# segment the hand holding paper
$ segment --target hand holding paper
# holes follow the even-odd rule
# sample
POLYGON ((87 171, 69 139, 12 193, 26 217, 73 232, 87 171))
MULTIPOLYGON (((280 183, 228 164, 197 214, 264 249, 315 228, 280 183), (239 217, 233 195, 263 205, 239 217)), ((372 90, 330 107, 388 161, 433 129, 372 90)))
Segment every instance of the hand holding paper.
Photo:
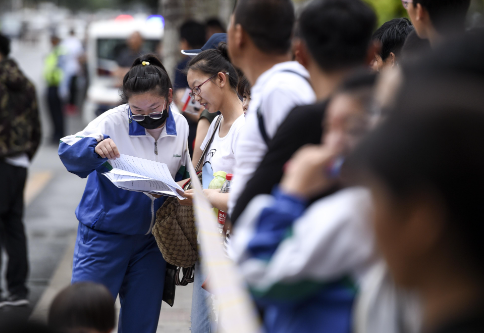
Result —
POLYGON ((136 157, 121 154, 120 157, 114 160, 109 160, 109 164, 114 168, 108 172, 103 173, 115 186, 126 190, 142 192, 153 194, 177 197, 181 200, 185 199, 176 190, 183 191, 181 187, 174 181, 166 164, 152 161, 136 157))

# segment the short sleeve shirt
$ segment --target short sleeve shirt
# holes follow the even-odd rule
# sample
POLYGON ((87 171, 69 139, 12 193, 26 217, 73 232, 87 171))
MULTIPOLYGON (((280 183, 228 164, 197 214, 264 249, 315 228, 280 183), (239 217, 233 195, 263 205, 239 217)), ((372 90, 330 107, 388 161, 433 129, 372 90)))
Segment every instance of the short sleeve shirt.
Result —
MULTIPOLYGON (((213 177, 213 172, 223 171, 227 173, 233 173, 235 165, 235 154, 236 144, 239 134, 245 123, 245 118, 242 114, 232 125, 227 135, 223 137, 219 136, 220 127, 218 128, 213 140, 205 156, 203 166, 202 181, 204 189, 207 189, 213 177)), ((216 126, 218 116, 212 123, 204 140, 200 148, 203 151, 210 140, 216 126)))

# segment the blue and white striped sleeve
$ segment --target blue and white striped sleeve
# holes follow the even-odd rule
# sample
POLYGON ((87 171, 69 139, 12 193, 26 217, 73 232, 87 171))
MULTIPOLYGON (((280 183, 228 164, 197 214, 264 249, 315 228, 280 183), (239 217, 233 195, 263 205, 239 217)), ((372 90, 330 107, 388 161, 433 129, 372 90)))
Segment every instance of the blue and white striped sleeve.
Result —
POLYGON ((367 190, 358 188, 349 188, 319 200, 306 209, 306 202, 276 190, 272 196, 260 195, 254 198, 241 216, 233 235, 230 252, 255 299, 266 304, 273 302, 292 302, 309 297, 329 284, 348 277, 358 279, 357 275, 368 267, 375 257, 374 240, 370 222, 371 200, 367 190))

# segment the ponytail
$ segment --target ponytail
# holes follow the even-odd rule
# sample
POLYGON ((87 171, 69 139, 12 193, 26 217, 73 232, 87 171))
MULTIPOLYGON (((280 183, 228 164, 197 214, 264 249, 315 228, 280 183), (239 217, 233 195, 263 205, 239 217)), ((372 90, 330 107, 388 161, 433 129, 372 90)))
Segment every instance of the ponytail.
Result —
POLYGON ((229 72, 228 79, 229 83, 232 89, 236 90, 237 89, 239 77, 236 70, 232 64, 231 64, 227 49, 227 45, 225 42, 221 42, 216 49, 209 49, 204 51, 200 53, 191 60, 188 65, 187 70, 197 70, 202 72, 210 76, 212 76, 220 72, 229 72))
POLYGON ((172 84, 168 74, 165 68, 157 56, 153 54, 148 54, 137 58, 133 63, 128 73, 124 76, 121 96, 122 100, 126 103, 132 95, 152 91, 156 91, 161 96, 168 98, 169 89, 172 88, 172 84))

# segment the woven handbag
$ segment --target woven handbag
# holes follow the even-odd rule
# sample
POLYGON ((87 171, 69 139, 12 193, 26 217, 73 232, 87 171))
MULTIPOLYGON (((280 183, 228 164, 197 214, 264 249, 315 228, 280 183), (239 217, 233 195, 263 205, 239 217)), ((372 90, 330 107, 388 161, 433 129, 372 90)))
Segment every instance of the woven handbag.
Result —
MULTIPOLYGON (((152 229, 152 233, 165 260, 170 264, 184 268, 190 268, 197 262, 198 258, 197 229, 196 228, 193 207, 180 205, 177 198, 167 198, 157 212, 155 224, 152 229)), ((195 169, 198 174, 199 180, 201 181, 202 172, 198 172, 222 119, 222 115, 218 119, 211 137, 203 152, 201 157, 195 169)), ((186 277, 185 273, 182 280, 177 279, 177 285, 186 285, 186 283, 193 282, 193 275, 186 277)), ((184 190, 191 189, 191 180, 185 185, 184 190)))

